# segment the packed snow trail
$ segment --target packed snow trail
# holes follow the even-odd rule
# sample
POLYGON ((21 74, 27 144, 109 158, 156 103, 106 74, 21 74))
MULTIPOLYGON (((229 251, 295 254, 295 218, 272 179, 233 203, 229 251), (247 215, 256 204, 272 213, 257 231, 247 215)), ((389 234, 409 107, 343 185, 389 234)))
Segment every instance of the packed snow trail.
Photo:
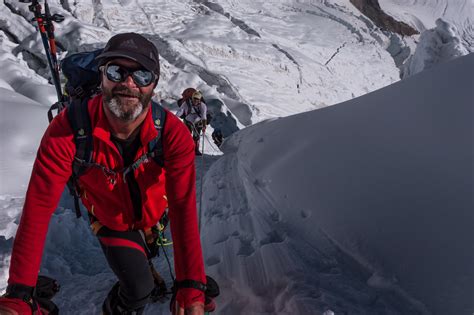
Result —
POLYGON ((287 209, 279 208, 267 186, 267 181, 257 178, 246 163, 245 153, 230 152, 226 149, 226 154, 214 164, 206 176, 204 199, 205 214, 203 224, 202 235, 207 272, 215 277, 221 286, 222 295, 218 300, 220 314, 313 314, 327 311, 344 312, 351 314, 411 314, 419 311, 402 296, 394 292, 381 292, 366 283, 366 279, 370 277, 370 272, 343 251, 318 227, 314 226, 312 238, 308 238, 299 226, 311 216, 311 209, 303 210, 292 209, 291 203, 286 205, 287 209), (287 218, 284 213, 294 212, 294 218, 287 218))

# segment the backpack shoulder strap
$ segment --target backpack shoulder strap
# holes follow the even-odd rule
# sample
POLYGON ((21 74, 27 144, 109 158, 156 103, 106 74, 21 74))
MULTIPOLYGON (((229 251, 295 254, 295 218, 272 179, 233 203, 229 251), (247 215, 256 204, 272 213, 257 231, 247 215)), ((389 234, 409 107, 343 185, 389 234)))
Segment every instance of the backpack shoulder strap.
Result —
POLYGON ((73 99, 67 109, 67 116, 74 136, 74 140, 76 147, 76 152, 72 166, 72 174, 68 181, 67 185, 71 193, 74 197, 76 215, 79 219, 81 215, 79 204, 79 193, 77 183, 78 178, 85 172, 88 167, 88 164, 92 162, 93 143, 92 140, 92 130, 88 107, 88 98, 82 99, 73 99))
POLYGON ((166 112, 164 108, 156 102, 152 101, 152 112, 153 122, 155 127, 159 134, 153 140, 149 142, 149 152, 153 152, 153 159, 158 165, 163 166, 164 164, 163 141, 163 135, 166 118, 166 112))
POLYGON ((187 112, 186 115, 187 115, 191 114, 193 110, 192 107, 192 103, 191 98, 188 98, 186 101, 187 108, 187 112))
POLYGON ((191 102, 193 101, 190 101, 190 113, 193 112, 196 114, 202 119, 201 111, 199 107, 198 109, 196 105, 195 107, 191 102))
POLYGON ((73 99, 68 108, 67 116, 73 132, 76 149, 75 159, 73 163, 73 176, 79 177, 84 172, 86 167, 83 166, 81 162, 85 162, 90 163, 92 159, 92 131, 91 122, 88 109, 88 98, 83 100, 77 99, 73 99))

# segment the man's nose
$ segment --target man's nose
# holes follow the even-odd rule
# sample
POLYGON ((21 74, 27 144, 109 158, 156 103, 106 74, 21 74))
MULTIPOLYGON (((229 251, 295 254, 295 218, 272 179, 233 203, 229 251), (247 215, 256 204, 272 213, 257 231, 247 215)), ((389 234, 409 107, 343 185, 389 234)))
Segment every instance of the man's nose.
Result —
POLYGON ((132 76, 131 75, 127 75, 127 76, 123 82, 126 85, 131 88, 138 88, 138 87, 132 78, 132 76))

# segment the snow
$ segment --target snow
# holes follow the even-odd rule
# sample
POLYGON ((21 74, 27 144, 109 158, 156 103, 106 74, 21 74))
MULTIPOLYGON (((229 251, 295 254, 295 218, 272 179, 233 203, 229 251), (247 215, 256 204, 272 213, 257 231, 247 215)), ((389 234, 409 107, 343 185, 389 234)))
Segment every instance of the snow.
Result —
MULTIPOLYGON (((158 46, 161 56, 162 73, 154 98, 174 112, 182 90, 190 85, 201 89, 214 116, 204 141, 206 155, 196 159, 198 199, 202 210, 202 239, 207 272, 219 282, 221 289, 217 314, 470 314, 474 311, 472 183, 472 120, 474 56, 472 46, 472 4, 467 0, 448 1, 380 0, 383 9, 426 32, 419 37, 405 38, 381 32, 346 0, 328 1, 125 1, 50 1, 51 11, 65 15, 65 21, 55 29, 61 58, 72 52, 102 47, 111 35, 125 30, 143 33, 158 46), (213 128, 220 128, 226 137, 221 153, 210 138, 213 128), (409 77, 399 82, 399 66, 411 53, 409 77)), ((46 112, 57 96, 51 84, 40 37, 31 25, 27 4, 6 0, 0 7, 0 207, 0 292, 6 287, 11 249, 37 147, 47 124, 46 112)), ((71 197, 65 192, 50 225, 40 273, 57 278, 63 288, 54 300, 63 314, 99 314, 101 303, 115 280, 85 219, 75 219, 71 197)), ((163 255, 153 261, 169 284, 168 267, 163 255)), ((168 303, 148 305, 146 314, 167 313, 168 303)))
POLYGON ((405 22, 421 32, 435 27, 437 19, 441 18, 447 22, 454 25, 458 31, 458 35, 462 38, 463 43, 470 52, 474 52, 474 29, 473 25, 474 19, 474 3, 470 0, 438 0, 434 1, 430 0, 379 0, 380 5, 383 11, 384 11, 398 20, 405 22))
POLYGON ((0 79, 0 87, 14 91, 23 95, 44 105, 49 106, 55 101, 55 94, 51 93, 52 90, 54 93, 54 87, 47 85, 47 81, 32 70, 28 68, 26 62, 22 59, 15 56, 11 52, 14 48, 14 44, 8 39, 4 33, 0 33, 0 43, 2 44, 0 47, 0 60, 2 67, 2 76, 0 79))
POLYGON ((406 23, 418 30, 422 34, 402 39, 397 36, 392 36, 390 51, 401 71, 401 77, 405 78, 437 64, 447 61, 474 51, 474 2, 467 0, 439 0, 435 1, 423 0, 379 0, 382 10, 398 20, 406 23))
POLYGON ((402 77, 406 77, 420 72, 433 66, 456 58, 467 54, 470 52, 463 45, 461 40, 457 33, 456 27, 440 18, 436 22, 436 27, 433 29, 424 31, 419 38, 419 43, 416 48, 415 52, 406 62, 403 70, 402 77))
POLYGON ((388 313, 410 313, 467 314, 472 311, 473 273, 472 230, 473 226, 472 175, 472 115, 474 54, 420 74, 380 90, 342 104, 249 127, 234 136, 226 142, 224 157, 215 163, 206 176, 203 208, 206 209, 203 233, 209 273, 217 274, 230 292, 224 303, 225 313, 265 312, 287 314, 294 312, 303 315, 308 308, 323 311, 326 303, 336 312, 371 314, 388 313), (359 269, 359 273, 351 280, 351 270, 359 269), (246 301, 249 290, 254 298, 246 301))
POLYGON ((47 108, 20 94, 15 93, 5 88, 0 88, 0 93, 2 102, 0 120, 0 142, 2 143, 0 157, 0 195, 11 194, 15 195, 24 192, 29 179, 33 162, 41 136, 45 129, 48 123, 46 115, 47 108), (28 123, 25 123, 25 117, 28 117, 28 123))

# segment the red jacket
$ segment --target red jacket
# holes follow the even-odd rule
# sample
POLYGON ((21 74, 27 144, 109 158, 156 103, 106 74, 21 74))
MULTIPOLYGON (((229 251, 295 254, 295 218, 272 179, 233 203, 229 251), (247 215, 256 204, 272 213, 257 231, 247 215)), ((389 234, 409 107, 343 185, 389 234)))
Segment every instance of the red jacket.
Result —
MULTIPOLYGON (((149 228, 156 224, 168 205, 171 230, 173 239, 175 270, 177 280, 190 279, 205 282, 205 276, 200 238, 197 223, 195 184, 194 144, 189 132, 185 126, 175 115, 167 112, 163 135, 164 167, 162 168, 152 160, 142 164, 135 171, 135 176, 142 194, 142 220, 134 222, 133 208, 128 187, 124 182, 121 173, 116 179, 115 184, 110 183, 111 178, 98 168, 91 167, 80 178, 80 185, 84 191, 82 198, 83 204, 102 224, 112 229, 120 231, 149 228)), ((56 208, 66 183, 72 172, 72 163, 76 149, 71 128, 65 110, 55 118, 46 131, 41 142, 33 168, 20 223, 15 239, 11 261, 9 283, 14 283, 35 286, 39 269, 49 222, 52 214, 56 208)), ((113 170, 120 170, 124 167, 122 157, 110 139, 110 129, 102 105, 101 95, 89 100, 88 106, 91 119, 93 140, 93 161, 113 170)), ((149 149, 147 144, 158 135, 153 123, 150 106, 148 113, 141 127, 140 136, 142 146, 136 154, 136 159, 149 149)), ((205 301, 202 292, 192 289, 183 289, 178 295, 179 304, 185 307, 197 300, 205 301)))

